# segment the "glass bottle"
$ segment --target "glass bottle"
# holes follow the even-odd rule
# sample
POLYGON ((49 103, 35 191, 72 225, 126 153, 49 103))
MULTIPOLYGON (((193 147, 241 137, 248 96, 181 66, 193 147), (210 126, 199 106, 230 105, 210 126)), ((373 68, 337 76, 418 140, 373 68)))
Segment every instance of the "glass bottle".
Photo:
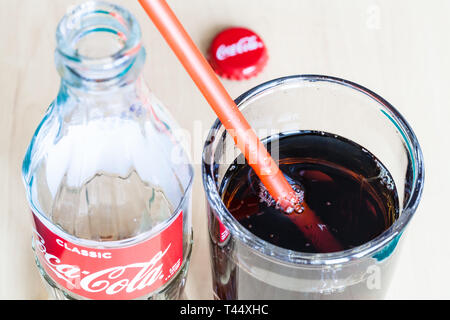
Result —
POLYGON ((52 102, 34 135, 23 162, 23 177, 34 223, 33 244, 37 265, 52 296, 59 299, 175 299, 180 297, 184 287, 192 245, 191 208, 191 191, 193 170, 185 150, 177 138, 180 129, 160 101, 149 91, 142 78, 145 50, 141 44, 141 32, 136 19, 124 8, 104 2, 92 1, 77 6, 63 18, 57 29, 56 65, 61 78, 61 85, 56 99, 52 102))

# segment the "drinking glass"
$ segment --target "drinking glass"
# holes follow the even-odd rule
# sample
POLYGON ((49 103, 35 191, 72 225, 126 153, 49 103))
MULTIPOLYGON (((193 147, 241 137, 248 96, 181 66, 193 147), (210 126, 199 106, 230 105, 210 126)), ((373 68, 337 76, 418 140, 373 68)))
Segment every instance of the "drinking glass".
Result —
POLYGON ((389 171, 395 183, 399 202, 399 216, 392 226, 371 241, 347 250, 330 253, 307 253, 290 250, 276 246, 257 237, 241 225, 230 213, 222 201, 221 186, 226 172, 240 153, 219 120, 215 121, 205 143, 203 155, 202 174, 207 200, 207 210, 214 295, 216 299, 378 299, 383 298, 391 280, 401 241, 401 237, 418 207, 424 184, 424 169, 422 153, 417 139, 408 123, 394 107, 377 94, 355 83, 334 77, 318 75, 295 75, 272 80, 249 90, 236 99, 236 103, 261 140, 282 133, 310 130, 325 132, 341 136, 357 143, 375 155, 389 171))

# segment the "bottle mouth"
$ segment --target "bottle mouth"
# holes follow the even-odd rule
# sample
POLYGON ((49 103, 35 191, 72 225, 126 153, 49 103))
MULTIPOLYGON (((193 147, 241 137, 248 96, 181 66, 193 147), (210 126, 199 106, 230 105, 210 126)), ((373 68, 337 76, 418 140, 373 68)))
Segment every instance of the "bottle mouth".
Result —
POLYGON ((137 21, 131 13, 122 7, 102 1, 89 1, 75 7, 67 13, 59 23, 56 34, 57 45, 56 54, 58 69, 64 78, 68 72, 84 80, 98 82, 111 80, 128 72, 139 52, 143 52, 141 44, 141 31, 137 21))

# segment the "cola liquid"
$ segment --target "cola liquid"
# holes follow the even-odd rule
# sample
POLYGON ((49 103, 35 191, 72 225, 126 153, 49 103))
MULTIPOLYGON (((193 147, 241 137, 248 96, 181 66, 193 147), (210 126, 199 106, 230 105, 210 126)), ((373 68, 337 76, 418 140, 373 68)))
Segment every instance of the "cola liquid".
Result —
MULTIPOLYGON (((266 146, 278 163, 286 178, 293 186, 301 188, 304 193, 304 202, 320 219, 323 224, 339 242, 344 250, 359 246, 375 238, 392 225, 398 217, 399 209, 397 193, 394 181, 388 171, 376 157, 361 146, 345 138, 322 132, 304 131, 278 135, 265 140, 266 146)), ((220 188, 224 204, 240 224, 256 236, 278 247, 306 253, 327 253, 333 250, 318 250, 313 244, 292 221, 292 217, 303 213, 288 214, 277 208, 254 172, 240 155, 229 168, 223 180, 220 188)), ((320 298, 321 294, 309 292, 303 295, 280 289, 284 285, 280 284, 276 288, 253 276, 249 268, 253 263, 257 268, 260 261, 250 259, 245 262, 246 266, 242 267, 234 252, 236 243, 232 241, 219 242, 212 240, 213 267, 214 273, 213 278, 216 298, 223 299, 253 298, 269 291, 271 297, 277 289, 279 298, 320 298)), ((343 298, 348 297, 341 291, 336 297, 343 298)), ((356 294, 353 288, 352 295, 356 294)))

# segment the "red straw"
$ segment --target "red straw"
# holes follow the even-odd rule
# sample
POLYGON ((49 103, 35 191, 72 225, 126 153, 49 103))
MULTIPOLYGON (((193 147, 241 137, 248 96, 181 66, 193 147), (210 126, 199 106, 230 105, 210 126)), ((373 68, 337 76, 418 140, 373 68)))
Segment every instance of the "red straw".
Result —
MULTIPOLYGON (((298 197, 268 152, 238 108, 233 100, 227 92, 209 64, 203 56, 168 5, 164 0, 138 0, 191 77, 214 111, 228 132, 233 138, 236 145, 241 151, 270 194, 280 205, 286 211, 292 211, 294 206, 298 203, 298 197)), ((323 225, 313 211, 306 209, 303 213, 294 218, 294 222, 301 228, 304 233, 316 239, 313 243, 317 250, 329 251, 330 243, 326 244, 318 240, 317 234, 325 232, 317 225, 323 225)), ((327 241, 331 241, 332 251, 338 251, 341 247, 330 233, 327 241)))

